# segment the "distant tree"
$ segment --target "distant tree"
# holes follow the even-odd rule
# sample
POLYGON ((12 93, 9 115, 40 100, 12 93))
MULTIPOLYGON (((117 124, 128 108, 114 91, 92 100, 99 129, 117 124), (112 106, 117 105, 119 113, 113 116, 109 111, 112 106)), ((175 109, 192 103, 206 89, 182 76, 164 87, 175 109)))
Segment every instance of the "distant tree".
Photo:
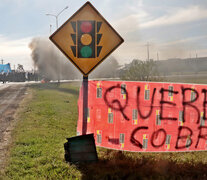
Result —
POLYGON ((136 60, 135 58, 130 64, 126 64, 120 71, 120 78, 124 80, 144 81, 148 81, 157 80, 157 76, 159 75, 157 70, 155 61, 151 59, 146 61, 136 60))
POLYGON ((17 72, 24 72, 24 70, 23 65, 19 64, 18 63, 17 72))

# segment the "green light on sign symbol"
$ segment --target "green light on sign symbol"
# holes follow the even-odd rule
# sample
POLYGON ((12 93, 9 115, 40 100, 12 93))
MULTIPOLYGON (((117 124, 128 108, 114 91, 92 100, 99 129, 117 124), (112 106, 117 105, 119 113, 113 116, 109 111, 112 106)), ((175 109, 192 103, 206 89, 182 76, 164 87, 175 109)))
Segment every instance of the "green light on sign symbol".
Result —
POLYGON ((85 46, 82 48, 81 49, 80 53, 81 51, 81 56, 85 58, 87 58, 91 56, 92 54, 92 49, 88 46, 85 46))

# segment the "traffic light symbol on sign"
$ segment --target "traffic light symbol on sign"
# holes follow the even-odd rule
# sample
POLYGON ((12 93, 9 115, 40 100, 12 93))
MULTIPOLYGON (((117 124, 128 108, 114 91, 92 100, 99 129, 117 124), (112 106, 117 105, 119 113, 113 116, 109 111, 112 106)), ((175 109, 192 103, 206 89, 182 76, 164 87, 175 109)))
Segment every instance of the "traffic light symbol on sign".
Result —
POLYGON ((78 33, 78 52, 78 58, 95 58, 95 21, 77 21, 78 33))
POLYGON ((100 41, 102 36, 103 35, 99 33, 101 26, 102 22, 90 21, 73 21, 71 23, 74 33, 75 34, 71 34, 72 39, 74 44, 74 46, 71 46, 71 49, 73 53, 74 57, 83 58, 94 58, 98 57, 101 51, 102 47, 103 46, 99 46, 100 41))

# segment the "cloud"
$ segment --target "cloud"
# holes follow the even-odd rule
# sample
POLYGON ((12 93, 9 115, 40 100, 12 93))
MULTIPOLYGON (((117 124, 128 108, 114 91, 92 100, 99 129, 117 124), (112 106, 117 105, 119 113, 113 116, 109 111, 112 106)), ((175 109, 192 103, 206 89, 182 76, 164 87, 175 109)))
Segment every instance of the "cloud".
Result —
POLYGON ((158 44, 161 46, 177 45, 191 44, 195 44, 197 47, 197 41, 207 40, 207 35, 203 35, 201 36, 190 37, 186 38, 177 40, 168 42, 160 43, 158 44))
MULTIPOLYGON (((164 42, 150 41, 150 58, 157 60, 158 56, 160 60, 161 60, 173 58, 184 58, 195 57, 197 53, 199 58, 200 57, 206 57, 207 55, 207 51, 206 46, 202 47, 204 48, 198 47, 200 45, 200 41, 207 39, 207 36, 203 35, 202 36, 190 37, 174 41, 164 42)), ((129 63, 131 60, 136 59, 146 60, 147 58, 147 52, 146 41, 142 40, 138 41, 131 41, 123 43, 113 54, 119 61, 120 64, 129 63)))
POLYGON ((22 54, 23 53, 27 53, 29 52, 28 43, 29 42, 31 38, 26 38, 14 40, 12 40, 6 37, 2 36, 0 36, 0 48, 1 56, 9 56, 13 55, 13 56, 22 54))
POLYGON ((132 0, 130 1, 126 1, 125 4, 126 2, 125 7, 126 9, 134 12, 137 12, 138 9, 139 11, 142 10, 142 9, 144 5, 143 0, 132 0))
POLYGON ((144 11, 140 11, 140 12, 135 14, 131 14, 115 22, 112 22, 112 23, 115 28, 116 29, 120 32, 125 34, 125 33, 129 34, 127 33, 133 32, 139 29, 139 23, 143 21, 143 19, 147 18, 148 16, 148 14, 144 11))
POLYGON ((130 15, 114 23, 113 22, 115 29, 116 29, 121 32, 132 32, 138 28, 138 19, 139 15, 133 14, 135 15, 130 15))
MULTIPOLYGON (((117 30, 124 35, 133 32, 146 29, 146 28, 150 29, 151 28, 158 27, 188 23, 197 21, 205 19, 207 19, 207 9, 206 7, 202 7, 197 5, 198 6, 190 6, 186 8, 179 8, 177 9, 173 8, 167 9, 165 15, 155 18, 155 14, 147 11, 141 8, 137 8, 137 11, 132 11, 132 13, 125 17, 120 19, 113 22, 112 23, 117 30)), ((128 6, 128 9, 133 9, 133 6, 128 6)), ((142 0, 141 2, 140 0, 141 5, 139 4, 136 6, 142 6, 142 0)))
POLYGON ((6 63, 10 63, 13 65, 22 64, 25 68, 26 69, 31 69, 32 67, 32 63, 30 55, 31 52, 29 48, 28 49, 28 45, 31 40, 31 38, 30 37, 21 39, 18 39, 14 40, 1 35, 0 36, 0 53, 1 51, 0 58, 1 58, 5 60, 4 62, 6 63))
POLYGON ((147 22, 140 24, 140 27, 143 28, 149 28, 161 26, 165 26, 177 24, 181 24, 185 23, 192 22, 204 19, 207 19, 207 9, 203 8, 199 6, 190 6, 190 7, 183 9, 185 8, 180 9, 176 11, 170 11, 169 14, 163 16, 147 22))

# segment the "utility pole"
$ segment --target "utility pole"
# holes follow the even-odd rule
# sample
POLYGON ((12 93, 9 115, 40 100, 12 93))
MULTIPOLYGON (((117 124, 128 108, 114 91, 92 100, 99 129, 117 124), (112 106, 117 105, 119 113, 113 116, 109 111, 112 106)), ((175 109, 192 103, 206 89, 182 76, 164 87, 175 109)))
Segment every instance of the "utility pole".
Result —
POLYGON ((3 65, 4 60, 2 58, 1 61, 3 65))
POLYGON ((159 55, 157 51, 157 61, 159 61, 159 55))
POLYGON ((52 25, 50 23, 50 36, 52 32, 52 25))
POLYGON ((146 45, 147 47, 147 58, 148 62, 150 58, 149 55, 149 47, 150 45, 148 41, 146 45))

